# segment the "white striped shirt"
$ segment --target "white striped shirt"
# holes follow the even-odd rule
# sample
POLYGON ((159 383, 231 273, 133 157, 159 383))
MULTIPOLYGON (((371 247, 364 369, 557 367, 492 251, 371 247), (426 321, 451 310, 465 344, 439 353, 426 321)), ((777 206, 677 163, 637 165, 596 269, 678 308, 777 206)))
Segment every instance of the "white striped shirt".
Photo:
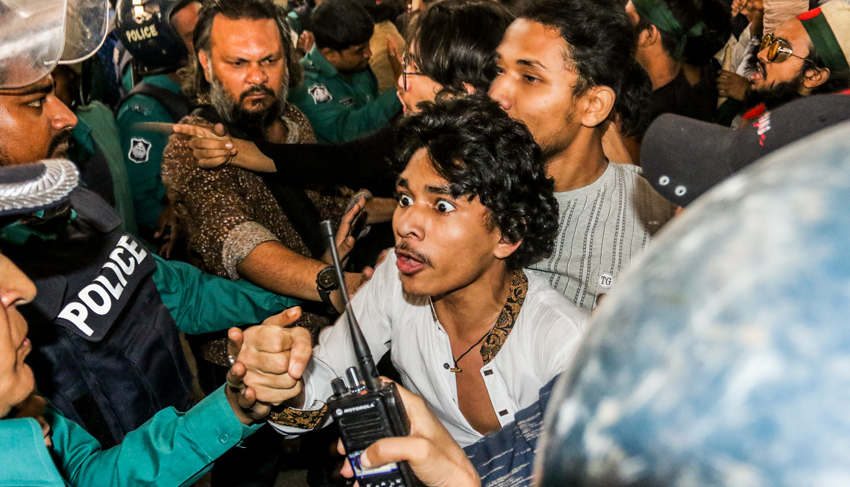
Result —
POLYGON ((652 235, 674 215, 675 207, 656 192, 642 176, 639 167, 625 164, 609 163, 608 168, 598 180, 585 187, 555 194, 559 207, 559 232, 552 254, 547 258, 530 266, 536 274, 546 278, 552 287, 565 295, 580 307, 589 311, 595 306, 597 295, 607 293, 633 258, 643 251, 652 235))

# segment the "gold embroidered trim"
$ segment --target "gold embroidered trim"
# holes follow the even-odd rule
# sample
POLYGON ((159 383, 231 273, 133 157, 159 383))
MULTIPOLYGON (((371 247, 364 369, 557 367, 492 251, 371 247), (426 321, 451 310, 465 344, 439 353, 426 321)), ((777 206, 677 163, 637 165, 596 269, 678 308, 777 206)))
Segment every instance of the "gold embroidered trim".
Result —
POLYGON ((288 407, 278 411, 273 410, 269 417, 269 421, 285 426, 307 430, 311 430, 321 425, 327 413, 327 406, 323 406, 320 410, 308 411, 293 409, 288 407))
POLYGON ((494 327, 486 337, 480 351, 484 364, 488 364, 496 355, 502 347, 515 324, 518 315, 526 297, 528 289, 528 280, 522 270, 516 270, 513 275, 510 290, 504 307, 498 318, 494 327))

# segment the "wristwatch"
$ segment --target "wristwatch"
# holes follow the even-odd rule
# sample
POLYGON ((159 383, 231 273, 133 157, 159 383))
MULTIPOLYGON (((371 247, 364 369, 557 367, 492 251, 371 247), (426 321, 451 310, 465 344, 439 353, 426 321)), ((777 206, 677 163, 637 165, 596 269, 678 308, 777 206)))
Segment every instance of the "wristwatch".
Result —
POLYGON ((339 289, 339 285, 335 269, 333 266, 328 266, 319 271, 316 278, 317 290, 321 299, 324 303, 332 306, 333 304, 330 297, 330 293, 335 290, 339 289))

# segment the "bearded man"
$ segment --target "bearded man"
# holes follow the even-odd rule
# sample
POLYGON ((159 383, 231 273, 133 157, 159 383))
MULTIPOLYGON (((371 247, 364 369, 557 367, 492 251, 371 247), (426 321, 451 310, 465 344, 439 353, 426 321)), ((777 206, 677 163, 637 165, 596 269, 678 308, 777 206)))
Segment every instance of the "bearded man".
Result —
POLYGON ((772 109, 798 98, 815 94, 832 93, 850 88, 850 5, 842 1, 833 0, 820 7, 804 13, 782 24, 771 34, 765 36, 759 48, 757 59, 757 72, 752 78, 751 87, 747 90, 745 103, 749 107, 754 107, 744 118, 749 120, 761 116, 766 109, 772 109))
MULTIPOLYGON (((375 221, 376 201, 361 202, 360 196, 346 197, 284 185, 267 184, 259 175, 236 167, 225 167, 215 171, 206 171, 199 167, 188 144, 189 136, 173 135, 164 152, 162 174, 169 200, 174 205, 181 227, 186 229, 192 262, 206 272, 236 280, 243 279, 278 294, 306 300, 300 324, 314 331, 331 322, 327 314, 328 305, 335 304, 341 309, 342 300, 332 266, 317 259, 325 252, 318 224, 324 218, 340 223, 347 207, 353 207, 350 218, 366 205, 368 223, 375 221)), ((202 107, 183 119, 181 123, 225 131, 242 138, 280 143, 315 143, 314 134, 307 120, 299 110, 286 102, 288 90, 300 83, 301 69, 289 39, 289 30, 284 12, 270 0, 211 0, 203 4, 194 34, 194 45, 197 53, 193 91, 202 107)), ((226 341, 223 336, 208 336, 192 344, 205 360, 218 366, 209 366, 199 361, 201 384, 205 391, 221 380, 227 369, 226 341)), ((346 273, 348 290, 356 291, 367 277, 362 273, 346 273)), ((278 465, 271 459, 265 459, 256 468, 273 466, 269 475, 273 480, 278 465)), ((396 202, 388 199, 385 219, 390 220, 396 202)), ((238 462, 259 461, 262 455, 252 453, 238 462)), ((260 446, 257 451, 280 451, 280 446, 260 446)))
MULTIPOLYGON (((216 171, 201 170, 194 159, 186 135, 173 135, 166 149, 163 164, 163 180, 188 233, 190 250, 203 270, 235 280, 244 279, 280 294, 307 300, 331 302, 330 297, 336 288, 335 281, 317 286, 317 277, 328 265, 314 258, 322 254, 323 248, 314 244, 310 233, 320 220, 330 218, 339 222, 352 199, 286 187, 274 191, 256 174, 232 166, 216 171), (311 225, 304 213, 315 215, 316 225, 311 225)), ((304 115, 286 100, 288 89, 299 84, 301 69, 288 38, 289 30, 282 11, 269 0, 217 0, 206 3, 200 13, 194 39, 197 55, 194 87, 199 103, 207 105, 185 118, 181 123, 209 127, 219 122, 231 132, 245 138, 282 143, 315 142, 314 135, 304 115)), ((349 289, 356 290, 365 278, 362 274, 347 274, 349 289)), ((391 201, 386 220, 395 205, 391 201)), ((372 211, 374 200, 365 205, 372 211)))

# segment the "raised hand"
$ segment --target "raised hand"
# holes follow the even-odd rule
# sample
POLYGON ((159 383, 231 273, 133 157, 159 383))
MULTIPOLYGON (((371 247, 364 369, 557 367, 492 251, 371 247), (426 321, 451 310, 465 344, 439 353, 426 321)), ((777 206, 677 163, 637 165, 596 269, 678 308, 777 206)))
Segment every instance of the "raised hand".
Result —
POLYGON ((309 31, 304 30, 301 34, 298 39, 296 47, 299 50, 304 53, 306 53, 310 51, 315 43, 315 39, 313 34, 309 31))
POLYGON ((231 405, 236 404, 241 409, 241 413, 254 421, 265 418, 270 412, 272 406, 276 406, 299 396, 302 389, 301 378, 312 352, 311 338, 308 331, 299 327, 285 328, 300 317, 301 311, 296 307, 267 319, 262 324, 251 327, 243 331, 237 328, 231 328, 228 333, 228 351, 233 363, 227 375, 228 391, 232 394, 231 405))
POLYGON ((733 72, 721 70, 716 81, 719 96, 731 98, 742 101, 745 99, 746 92, 750 85, 750 83, 748 79, 733 72))
POLYGON ((387 56, 395 78, 398 79, 402 74, 403 69, 402 60, 402 48, 394 37, 390 36, 386 36, 387 52, 387 56))
POLYGON ((173 132, 190 136, 189 145, 193 152, 193 156, 197 160, 200 167, 207 169, 214 169, 228 165, 238 152, 234 146, 233 140, 227 133, 225 127, 221 124, 217 124, 211 129, 193 125, 175 124, 173 132))
POLYGON ((158 238, 162 237, 165 241, 160 248, 158 255, 167 259, 171 258, 171 254, 179 240, 180 231, 180 227, 176 212, 169 202, 160 213, 154 233, 154 238, 158 238))
MULTIPOLYGON (((366 206, 366 202, 365 198, 361 198, 343 217, 335 235, 335 243, 340 261, 344 265, 347 258, 356 241, 355 231, 359 230, 359 220, 366 217, 364 210, 366 206)), ((326 251, 319 260, 329 265, 333 265, 330 249, 326 251)))
POLYGON ((263 154, 253 142, 230 137, 222 124, 217 124, 212 131, 207 128, 190 125, 177 124, 173 126, 173 132, 191 136, 188 145, 192 149, 194 158, 198 161, 199 167, 206 169, 217 169, 231 165, 258 172, 276 172, 277 169, 273 160, 263 154))

